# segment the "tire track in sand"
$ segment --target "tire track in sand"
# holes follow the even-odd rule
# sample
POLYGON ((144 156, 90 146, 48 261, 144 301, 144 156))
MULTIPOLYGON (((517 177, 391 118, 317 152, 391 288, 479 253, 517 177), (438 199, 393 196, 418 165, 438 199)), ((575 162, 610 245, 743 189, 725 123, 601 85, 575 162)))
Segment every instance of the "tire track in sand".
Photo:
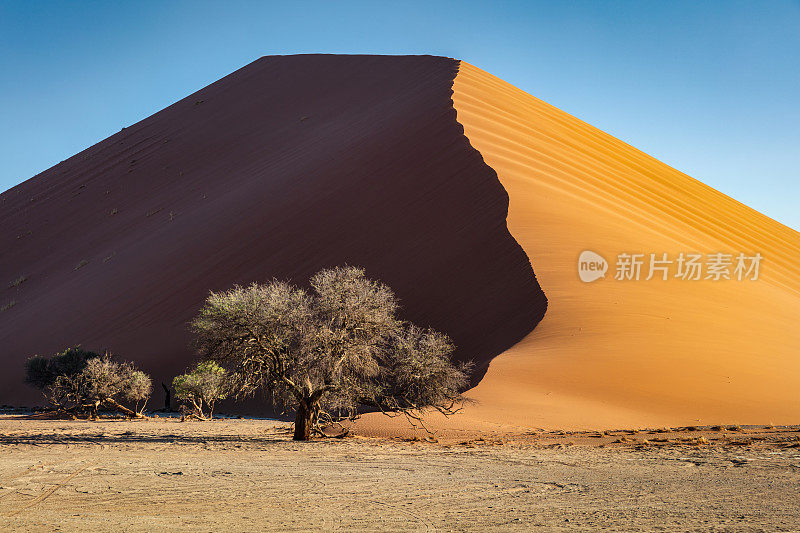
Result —
POLYGON ((58 490, 89 467, 95 465, 99 461, 93 461, 82 465, 66 477, 59 481, 52 487, 46 490, 27 504, 12 512, 6 515, 8 517, 13 517, 31 508, 47 499, 58 490))

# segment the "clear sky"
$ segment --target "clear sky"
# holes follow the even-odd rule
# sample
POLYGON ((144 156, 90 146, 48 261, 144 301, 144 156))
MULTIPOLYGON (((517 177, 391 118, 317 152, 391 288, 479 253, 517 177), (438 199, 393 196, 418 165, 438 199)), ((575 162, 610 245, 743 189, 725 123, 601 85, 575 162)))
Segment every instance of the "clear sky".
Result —
POLYGON ((207 1, 66 2, 0 0, 0 192, 13 186, 261 56, 310 52, 444 55, 465 60, 602 129, 686 173, 796 229, 800 229, 800 2, 795 1, 545 2, 267 2, 207 1))

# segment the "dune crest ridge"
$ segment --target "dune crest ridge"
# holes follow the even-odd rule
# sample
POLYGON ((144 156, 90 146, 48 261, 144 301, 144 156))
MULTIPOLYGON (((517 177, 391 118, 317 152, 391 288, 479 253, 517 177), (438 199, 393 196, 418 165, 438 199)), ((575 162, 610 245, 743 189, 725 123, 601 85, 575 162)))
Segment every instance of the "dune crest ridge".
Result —
MULTIPOLYGON (((454 82, 453 103, 469 141, 497 173, 510 198, 508 228, 534 262, 537 276, 549 299, 548 313, 534 332, 493 361, 483 381, 468 394, 479 403, 464 410, 464 424, 485 424, 487 428, 603 428, 713 423, 797 423, 800 413, 800 280, 800 234, 568 114, 463 61, 454 82), (763 254, 758 281, 613 280, 616 255, 622 253, 668 253, 673 260, 680 252, 763 254), (607 278, 593 283, 579 281, 576 260, 584 249, 600 253, 611 263, 607 278)), ((449 420, 443 426, 459 425, 449 420)))

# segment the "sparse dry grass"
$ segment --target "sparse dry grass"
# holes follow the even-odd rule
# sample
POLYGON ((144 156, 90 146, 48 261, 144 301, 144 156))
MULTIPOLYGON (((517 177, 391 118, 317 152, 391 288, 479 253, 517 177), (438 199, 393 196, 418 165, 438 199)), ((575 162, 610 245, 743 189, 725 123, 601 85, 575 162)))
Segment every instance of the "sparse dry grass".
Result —
POLYGON ((15 306, 16 305, 16 301, 12 299, 1 306, 0 307, 0 312, 3 312, 15 306))
POLYGON ((9 288, 12 288, 20 286, 23 283, 28 279, 26 275, 21 275, 9 284, 9 288))

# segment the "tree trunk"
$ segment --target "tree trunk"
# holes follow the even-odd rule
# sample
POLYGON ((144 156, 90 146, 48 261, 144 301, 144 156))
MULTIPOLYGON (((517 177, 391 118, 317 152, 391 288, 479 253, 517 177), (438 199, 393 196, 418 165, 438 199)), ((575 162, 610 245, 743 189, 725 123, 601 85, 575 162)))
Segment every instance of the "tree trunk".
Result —
POLYGON ((298 405, 296 413, 294 433, 293 440, 310 440, 312 431, 313 422, 312 418, 313 414, 313 410, 307 401, 301 401, 298 405))
POLYGON ((171 408, 171 397, 170 390, 167 386, 167 385, 162 382, 161 385, 165 393, 165 402, 164 411, 166 412, 170 412, 171 408))
POLYGON ((106 399, 105 402, 106 403, 115 409, 133 418, 148 418, 140 413, 137 413, 126 407, 120 404, 116 401, 112 399, 106 399))

